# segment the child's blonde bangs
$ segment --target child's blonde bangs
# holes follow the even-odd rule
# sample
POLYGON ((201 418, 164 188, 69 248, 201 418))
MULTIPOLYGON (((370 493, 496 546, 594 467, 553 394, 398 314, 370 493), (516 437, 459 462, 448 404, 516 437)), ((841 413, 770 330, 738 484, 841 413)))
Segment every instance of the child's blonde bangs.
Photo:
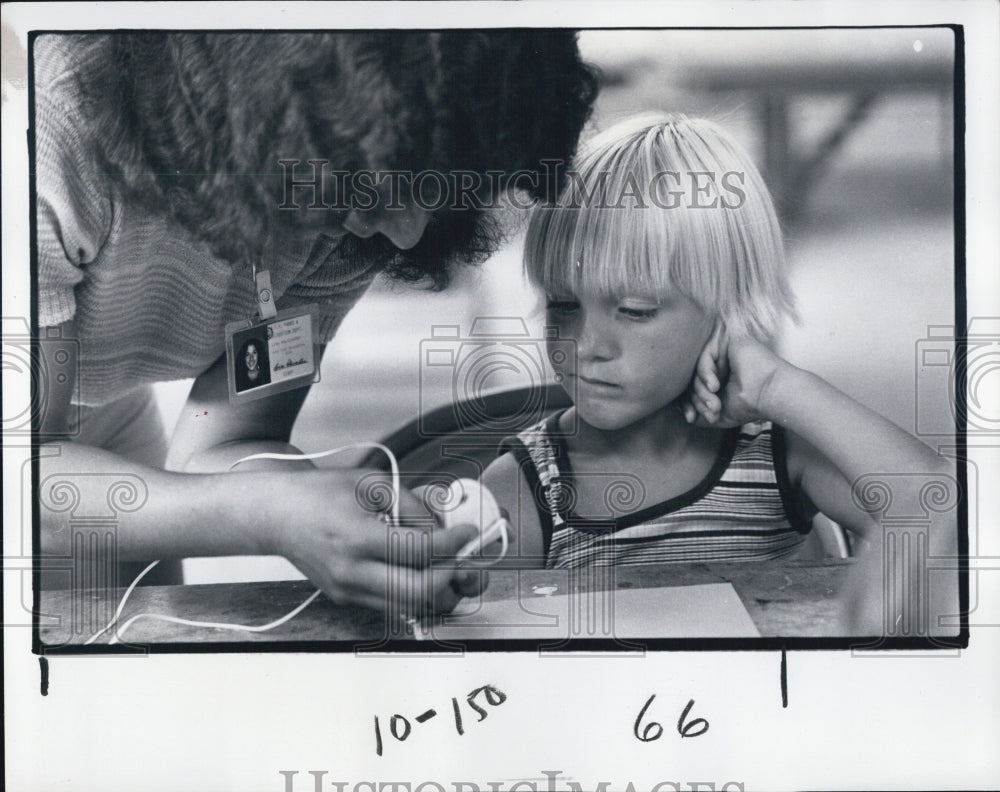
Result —
POLYGON ((795 314, 785 276, 781 234, 767 188, 749 157, 715 123, 676 116, 640 116, 617 125, 591 139, 556 206, 537 206, 529 224, 525 247, 525 268, 531 282, 551 295, 594 294, 614 299, 637 296, 664 298, 679 291, 707 311, 722 317, 731 333, 770 339, 785 314, 795 314))
POLYGON ((525 254, 526 269, 530 280, 548 294, 561 295, 588 293, 614 298, 627 294, 663 296, 671 290, 670 278, 660 263, 659 244, 649 245, 650 236, 658 236, 654 230, 646 227, 646 213, 639 211, 593 208, 587 209, 562 206, 539 210, 529 226, 525 254))

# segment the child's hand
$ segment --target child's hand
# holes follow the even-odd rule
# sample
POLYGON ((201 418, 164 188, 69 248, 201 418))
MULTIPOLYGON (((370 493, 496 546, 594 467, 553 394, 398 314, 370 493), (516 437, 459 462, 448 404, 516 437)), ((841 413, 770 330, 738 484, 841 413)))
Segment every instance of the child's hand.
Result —
POLYGON ((763 344, 755 339, 730 340, 720 323, 716 328, 699 357, 692 383, 682 408, 687 421, 700 426, 733 427, 765 418, 762 407, 762 397, 766 388, 780 367, 787 364, 763 344))
POLYGON ((718 419, 722 409, 722 401, 717 394, 728 375, 728 340, 723 325, 718 322, 711 336, 699 356, 692 381, 682 402, 682 411, 687 422, 701 426, 718 425, 718 419))

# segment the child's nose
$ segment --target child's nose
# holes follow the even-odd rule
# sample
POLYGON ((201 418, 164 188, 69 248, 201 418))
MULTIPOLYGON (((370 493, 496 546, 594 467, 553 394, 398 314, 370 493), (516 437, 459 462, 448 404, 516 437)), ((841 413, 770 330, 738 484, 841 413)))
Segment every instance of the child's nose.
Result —
POLYGON ((580 325, 577 341, 577 357, 582 360, 596 360, 609 359, 614 356, 614 339, 611 330, 606 323, 596 318, 587 317, 580 325))

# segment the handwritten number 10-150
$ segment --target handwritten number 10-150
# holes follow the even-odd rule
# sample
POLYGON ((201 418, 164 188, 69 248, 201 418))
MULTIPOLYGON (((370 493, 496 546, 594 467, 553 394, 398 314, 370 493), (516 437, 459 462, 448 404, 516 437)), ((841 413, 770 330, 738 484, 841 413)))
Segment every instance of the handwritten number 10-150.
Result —
MULTIPOLYGON (((466 704, 478 715, 477 722, 485 720, 489 711, 476 700, 480 695, 488 706, 496 707, 507 701, 507 694, 492 685, 486 685, 475 689, 466 695, 466 704)), ((403 742, 410 736, 412 729, 411 720, 400 714, 394 714, 389 721, 389 732, 396 741, 403 742)), ((459 700, 453 696, 451 700, 455 729, 459 736, 465 735, 465 726, 459 700)), ((383 737, 379 718, 376 714, 374 721, 377 756, 383 756, 383 737)), ((414 718, 418 724, 423 724, 438 714, 432 707, 414 718)))
MULTIPOLYGON (((692 698, 683 710, 677 723, 677 732, 683 738, 700 736, 709 730, 709 724, 707 720, 699 717, 687 720, 695 702, 692 698)), ((663 728, 661 724, 655 721, 648 722, 640 729, 644 716, 655 698, 655 694, 652 694, 640 711, 636 719, 633 731, 636 738, 642 742, 652 742, 659 739, 663 733, 663 728)))

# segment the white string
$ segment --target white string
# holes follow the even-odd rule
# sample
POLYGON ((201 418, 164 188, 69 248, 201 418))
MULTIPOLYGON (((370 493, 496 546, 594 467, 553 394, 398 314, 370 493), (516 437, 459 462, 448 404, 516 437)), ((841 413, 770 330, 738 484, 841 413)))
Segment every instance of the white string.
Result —
POLYGON ((234 630, 249 632, 264 632, 280 626, 296 616, 317 598, 321 592, 318 588, 303 602, 287 614, 267 624, 255 626, 190 620, 167 615, 148 612, 138 614, 130 618, 116 633, 109 642, 109 646, 117 643, 125 632, 137 621, 144 618, 190 626, 234 630))
POLYGON ((494 542, 498 534, 501 541, 501 549, 499 555, 493 559, 485 559, 485 565, 491 565, 497 563, 505 557, 509 549, 508 521, 504 518, 500 518, 478 537, 472 539, 456 553, 456 560, 463 560, 469 557, 478 550, 488 546, 494 542))
MULTIPOLYGON (((365 448, 375 448, 385 453, 390 463, 393 497, 390 506, 390 518, 394 527, 399 525, 400 475, 396 458, 390 449, 383 444, 375 442, 358 442, 326 451, 307 454, 288 454, 268 452, 249 455, 236 461, 229 467, 228 472, 246 462, 258 460, 313 460, 333 455, 344 451, 365 448)), ((116 630, 108 645, 116 644, 135 622, 143 618, 189 626, 252 632, 264 632, 280 626, 296 616, 317 598, 322 591, 317 588, 306 600, 291 611, 278 619, 263 625, 248 625, 195 621, 169 615, 145 612, 134 615, 116 630)), ((466 544, 456 555, 456 560, 461 560, 495 540, 495 535, 499 532, 502 545, 500 555, 491 563, 495 563, 505 557, 508 549, 507 519, 500 519, 478 537, 466 544)), ((129 585, 108 625, 85 641, 83 645, 89 645, 116 625, 130 596, 141 579, 158 564, 158 560, 150 563, 129 585)))
POLYGON ((246 462, 258 460, 314 460, 337 454, 344 451, 365 448, 371 448, 379 450, 386 454, 390 464, 392 482, 393 498, 391 506, 391 516, 394 527, 399 525, 400 477, 396 458, 390 449, 383 444, 375 442, 358 442, 326 451, 303 454, 294 454, 267 452, 250 455, 234 462, 227 470, 231 471, 239 465, 246 462))
POLYGON ((159 559, 150 563, 145 569, 140 572, 130 585, 123 596, 115 613, 109 623, 105 627, 85 641, 83 645, 88 645, 94 642, 99 637, 113 627, 119 618, 129 597, 136 586, 143 577, 159 563, 159 559))
MULTIPOLYGON (((303 454, 260 453, 246 456, 234 462, 227 470, 231 471, 242 463, 262 459, 295 460, 303 459, 310 460, 333 455, 348 450, 363 448, 375 448, 384 452, 389 460, 392 478, 393 499, 391 505, 391 518, 394 525, 398 525, 399 515, 400 480, 397 461, 391 450, 381 443, 369 442, 362 442, 347 445, 323 452, 303 454)), ((322 592, 318 588, 309 598, 286 615, 268 624, 256 626, 193 621, 167 615, 151 613, 140 613, 129 619, 124 625, 117 629, 109 645, 117 643, 125 632, 139 619, 146 618, 191 626, 208 627, 253 632, 263 632, 279 626, 297 615, 314 600, 322 592)), ((114 615, 107 625, 84 642, 84 646, 91 644, 115 625, 120 617, 130 596, 140 580, 160 562, 157 560, 150 563, 131 583, 121 599, 114 615)))

